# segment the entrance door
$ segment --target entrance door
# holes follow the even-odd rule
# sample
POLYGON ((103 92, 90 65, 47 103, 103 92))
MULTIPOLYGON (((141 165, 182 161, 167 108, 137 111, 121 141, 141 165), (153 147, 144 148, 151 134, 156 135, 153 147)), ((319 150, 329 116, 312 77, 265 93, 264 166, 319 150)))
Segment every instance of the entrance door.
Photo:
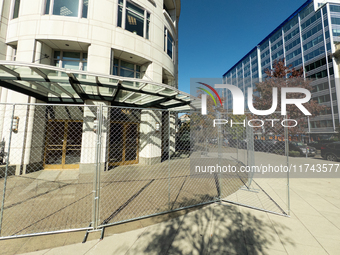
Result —
POLYGON ((81 150, 82 136, 82 128, 83 124, 81 120, 80 121, 74 120, 49 120, 47 126, 47 130, 45 147, 44 168, 47 169, 74 169, 79 168, 81 150))
POLYGON ((111 122, 110 130, 109 159, 109 165, 111 166, 133 164, 138 164, 138 142, 139 124, 135 123, 131 123, 111 122))

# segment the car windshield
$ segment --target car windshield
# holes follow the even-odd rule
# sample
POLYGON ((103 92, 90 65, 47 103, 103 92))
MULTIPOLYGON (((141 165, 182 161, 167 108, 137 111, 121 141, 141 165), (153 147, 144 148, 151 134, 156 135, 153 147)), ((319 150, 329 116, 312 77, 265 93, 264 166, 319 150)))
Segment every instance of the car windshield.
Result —
POLYGON ((300 142, 294 142, 293 144, 297 146, 304 146, 304 144, 300 142))

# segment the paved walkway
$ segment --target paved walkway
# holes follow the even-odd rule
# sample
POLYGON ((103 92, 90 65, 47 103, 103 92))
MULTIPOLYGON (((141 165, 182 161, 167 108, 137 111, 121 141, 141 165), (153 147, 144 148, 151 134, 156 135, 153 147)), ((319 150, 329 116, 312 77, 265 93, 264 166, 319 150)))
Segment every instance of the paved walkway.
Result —
POLYGON ((106 229, 104 240, 99 241, 99 233, 91 234, 88 241, 84 244, 80 243, 85 233, 73 233, 0 241, 0 254, 17 254, 37 250, 31 254, 168 254, 300 254, 339 254, 340 250, 340 179, 291 179, 291 206, 292 210, 290 218, 263 212, 238 206, 214 204, 200 208, 183 215, 180 213, 142 220, 106 229), (165 216, 170 218, 164 222, 165 216), (154 224, 157 220, 161 223, 154 224))

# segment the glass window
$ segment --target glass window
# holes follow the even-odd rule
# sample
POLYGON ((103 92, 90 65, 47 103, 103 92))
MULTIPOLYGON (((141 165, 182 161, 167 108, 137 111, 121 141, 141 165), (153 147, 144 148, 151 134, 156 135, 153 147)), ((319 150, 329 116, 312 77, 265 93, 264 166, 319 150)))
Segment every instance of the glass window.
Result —
POLYGON ((87 18, 88 12, 88 1, 90 0, 83 0, 82 14, 82 18, 87 18))
POLYGON ((315 34, 319 31, 322 30, 322 25, 321 23, 317 25, 307 32, 303 34, 302 39, 303 37, 303 41, 307 39, 311 36, 315 34))
POLYGON ((302 24, 301 23, 301 28, 304 29, 313 23, 318 19, 321 17, 321 13, 319 12, 316 13, 316 14, 307 20, 302 24))
POLYGON ((340 12, 340 6, 338 5, 330 5, 330 11, 333 12, 340 12))
POLYGON ((287 55, 286 58, 287 61, 293 58, 301 53, 301 49, 300 48, 296 50, 287 55))
POLYGON ((304 9, 304 10, 300 12, 300 18, 301 20, 305 18, 307 16, 314 11, 314 7, 312 3, 311 5, 310 5, 304 9))
POLYGON ((335 17, 331 17, 331 23, 336 25, 340 25, 340 18, 335 17))
POLYGON ((296 15, 288 24, 284 26, 284 32, 286 32, 295 26, 298 22, 298 16, 296 15))
POLYGON ((54 55, 53 64, 58 67, 75 70, 82 70, 87 71, 87 53, 79 52, 56 51, 55 52, 54 50, 54 55))
POLYGON ((45 14, 49 14, 50 6, 50 0, 46 0, 45 9, 45 14))
POLYGON ((280 30, 276 32, 275 35, 272 36, 270 40, 271 40, 272 43, 278 39, 282 34, 282 31, 280 30))
POLYGON ((122 60, 114 58, 112 65, 112 67, 111 74, 114 75, 125 77, 134 78, 141 78, 141 74, 140 73, 141 67, 138 65, 122 60))
POLYGON ((87 18, 88 10, 88 0, 46 0, 45 3, 45 14, 49 14, 52 13, 53 15, 66 16, 72 17, 87 18), (79 15, 79 5, 81 8, 81 12, 79 15), (52 12, 49 12, 51 8, 52 12))
POLYGON ((15 0, 14 5, 13 15, 13 19, 18 18, 19 13, 20 1, 21 0, 15 0))
POLYGON ((282 40, 278 41, 277 43, 271 47, 272 52, 273 51, 279 47, 283 44, 282 40))
POLYGON ((74 1, 66 0, 54 0, 53 13, 53 15, 68 16, 76 17, 78 16, 79 2, 78 0, 72 0, 74 1))
POLYGON ((299 27, 298 27, 291 32, 285 36, 285 41, 287 41, 299 33, 299 27))
POLYGON ((321 47, 310 53, 304 56, 304 60, 307 61, 313 58, 322 54, 324 54, 325 50, 324 51, 324 46, 321 46, 321 47))
POLYGON ((117 26, 129 31, 135 34, 143 37, 147 39, 149 39, 150 14, 143 9, 132 3, 125 0, 124 0, 126 4, 124 8, 124 4, 123 0, 119 0, 118 5, 118 15, 117 26), (125 21, 123 21, 123 11, 125 14, 125 21))
POLYGON ((285 47, 285 50, 288 51, 297 45, 300 44, 300 38, 298 38, 291 43, 285 47))
POLYGON ((164 40, 165 46, 164 44, 164 49, 171 58, 173 59, 174 55, 173 54, 175 45, 174 42, 173 38, 169 32, 167 28, 165 28, 164 33, 164 40))
POLYGON ((323 36, 321 33, 321 35, 307 43, 303 45, 304 52, 305 51, 309 49, 309 48, 313 47, 318 44, 318 43, 323 42, 323 36))
POLYGON ((261 53, 265 48, 267 48, 269 45, 269 41, 268 40, 260 46, 261 53))

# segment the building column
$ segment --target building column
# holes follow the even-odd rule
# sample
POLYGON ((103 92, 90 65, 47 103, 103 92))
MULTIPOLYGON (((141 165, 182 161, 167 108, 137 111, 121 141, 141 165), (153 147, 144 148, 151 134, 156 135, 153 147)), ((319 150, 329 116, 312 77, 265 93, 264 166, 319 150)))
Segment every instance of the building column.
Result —
POLYGON ((104 170, 106 168, 107 146, 107 139, 108 131, 106 123, 109 118, 109 108, 106 106, 110 106, 110 102, 100 101, 86 100, 84 105, 83 126, 82 140, 81 153, 81 158, 79 167, 79 171, 83 173, 94 173, 96 166, 96 157, 97 139, 98 125, 96 128, 94 123, 98 121, 98 109, 100 105, 103 105, 102 118, 102 130, 100 140, 101 144, 99 145, 101 149, 101 170, 104 170))
POLYGON ((162 148, 162 129, 160 125, 162 124, 162 111, 152 110, 141 110, 140 137, 140 143, 139 162, 140 164, 149 165, 159 163, 161 162, 162 148), (159 131, 156 130, 157 125, 159 126, 159 131))

